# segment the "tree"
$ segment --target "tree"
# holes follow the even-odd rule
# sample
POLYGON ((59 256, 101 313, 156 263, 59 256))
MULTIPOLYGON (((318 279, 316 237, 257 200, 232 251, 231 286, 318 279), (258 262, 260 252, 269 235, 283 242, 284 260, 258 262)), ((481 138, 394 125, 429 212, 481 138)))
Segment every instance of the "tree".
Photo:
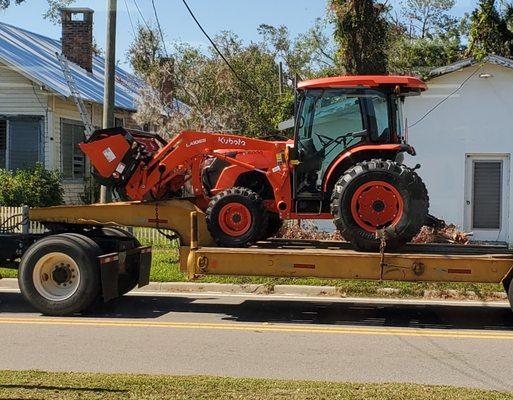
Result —
POLYGON ((255 136, 273 132, 277 124, 292 115, 293 93, 289 90, 282 96, 278 96, 278 69, 274 53, 261 43, 252 43, 245 45, 234 33, 224 32, 214 39, 218 48, 228 61, 229 65, 222 59, 212 46, 207 51, 185 44, 175 44, 170 55, 170 68, 165 69, 161 68, 163 57, 158 36, 150 33, 147 28, 141 28, 134 44, 130 47, 129 56, 135 71, 149 83, 148 87, 142 91, 136 119, 140 124, 149 123, 156 125, 161 133, 166 134, 172 133, 185 129, 234 132, 255 136), (172 98, 180 99, 188 107, 180 107, 172 98), (163 87, 173 88, 166 92, 163 87), (149 47, 143 43, 151 43, 149 47))
MULTIPOLYGON (((390 73, 417 75, 427 78, 432 69, 455 62, 463 56, 464 48, 461 42, 461 30, 456 19, 449 14, 452 1, 440 0, 409 0, 405 3, 401 3, 402 8, 399 13, 395 12, 395 18, 389 16, 392 25, 389 42, 389 69, 390 73), (412 18, 417 22, 412 24, 412 18)), ((388 15, 392 14, 391 8, 388 15)))
POLYGON ((382 4, 377 3, 372 0, 330 0, 333 21, 335 25, 335 37, 339 46, 338 55, 338 62, 345 70, 347 74, 386 74, 388 65, 388 45, 390 25, 386 17, 386 7, 382 4))
POLYGON ((511 6, 507 6, 505 10, 498 10, 494 0, 480 0, 478 6, 472 13, 470 17, 469 36, 469 44, 467 54, 480 60, 490 54, 494 54, 506 57, 513 57, 513 32, 511 29, 513 12, 511 6))
MULTIPOLYGON (((54 22, 58 21, 60 16, 59 11, 60 8, 68 6, 76 1, 74 0, 47 0, 48 4, 48 9, 44 16, 44 17, 49 19, 54 22)), ((0 0, 0 9, 6 9, 12 5, 20 5, 28 0, 0 0)))
POLYGON ((409 30, 410 36, 416 36, 422 38, 430 37, 439 32, 445 32, 449 31, 455 27, 457 23, 457 19, 452 16, 448 13, 455 5, 455 0, 407 0, 403 4, 405 17, 409 19, 409 30))

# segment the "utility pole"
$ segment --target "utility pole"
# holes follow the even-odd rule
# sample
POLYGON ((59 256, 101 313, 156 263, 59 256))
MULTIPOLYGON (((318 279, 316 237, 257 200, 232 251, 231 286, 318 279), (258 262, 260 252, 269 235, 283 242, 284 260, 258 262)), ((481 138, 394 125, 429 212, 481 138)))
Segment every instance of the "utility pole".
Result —
MULTIPOLYGON (((107 0, 107 22, 106 45, 105 73, 104 84, 103 126, 104 129, 112 128, 114 125, 115 93, 115 75, 116 53, 116 30, 117 8, 117 0, 107 0)), ((101 186, 100 203, 106 203, 112 200, 110 191, 106 186, 101 186)))
POLYGON ((279 65, 279 94, 282 95, 283 95, 284 90, 283 79, 283 64, 280 60, 279 65))

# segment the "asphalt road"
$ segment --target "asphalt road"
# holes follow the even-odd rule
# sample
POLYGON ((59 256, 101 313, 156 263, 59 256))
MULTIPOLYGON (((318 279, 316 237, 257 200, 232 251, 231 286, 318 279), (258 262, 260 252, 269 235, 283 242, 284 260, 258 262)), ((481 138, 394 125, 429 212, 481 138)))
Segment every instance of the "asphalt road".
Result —
POLYGON ((381 382, 388 381, 454 385, 513 391, 513 314, 507 306, 402 303, 319 299, 291 299, 249 296, 191 295, 158 296, 150 294, 129 296, 95 310, 91 315, 72 318, 47 318, 36 314, 17 292, 2 292, 0 296, 0 369, 36 369, 58 371, 85 371, 191 375, 207 375, 344 381, 381 382))

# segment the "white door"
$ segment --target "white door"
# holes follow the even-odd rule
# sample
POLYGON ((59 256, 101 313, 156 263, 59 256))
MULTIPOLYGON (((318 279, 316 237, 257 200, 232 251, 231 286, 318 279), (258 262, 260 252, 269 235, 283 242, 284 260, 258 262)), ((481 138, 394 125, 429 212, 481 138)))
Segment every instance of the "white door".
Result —
POLYGON ((479 155, 466 155, 466 178, 465 201, 465 230, 474 233, 473 240, 492 241, 500 241, 507 242, 508 238, 509 170, 509 155, 479 154, 479 155))

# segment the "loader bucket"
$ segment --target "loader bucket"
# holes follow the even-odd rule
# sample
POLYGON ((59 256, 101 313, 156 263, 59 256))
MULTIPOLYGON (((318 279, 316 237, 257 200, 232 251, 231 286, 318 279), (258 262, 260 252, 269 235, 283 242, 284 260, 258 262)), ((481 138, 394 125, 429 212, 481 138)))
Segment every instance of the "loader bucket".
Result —
POLYGON ((141 162, 150 159, 166 143, 163 139, 156 135, 122 128, 114 128, 94 132, 92 136, 86 141, 79 145, 80 149, 85 153, 94 168, 94 174, 100 183, 112 186, 117 186, 128 181, 141 162))

